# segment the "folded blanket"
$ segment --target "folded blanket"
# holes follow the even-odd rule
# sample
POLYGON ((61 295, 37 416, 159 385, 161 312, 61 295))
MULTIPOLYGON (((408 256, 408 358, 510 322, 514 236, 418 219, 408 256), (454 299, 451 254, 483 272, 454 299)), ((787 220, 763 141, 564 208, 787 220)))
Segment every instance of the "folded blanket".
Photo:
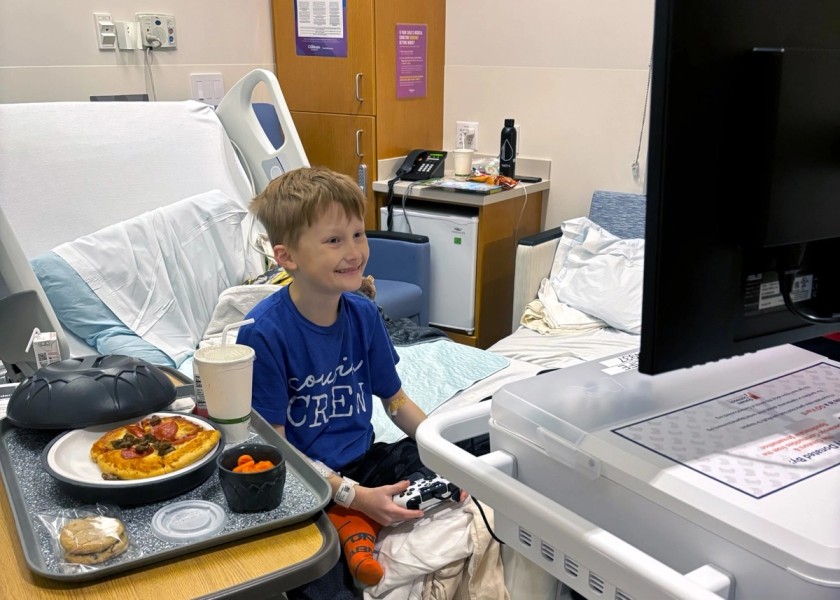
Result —
POLYGON ((148 212, 57 247, 54 251, 72 266, 108 308, 135 333, 164 352, 178 365, 194 351, 210 319, 220 293, 225 289, 242 281, 251 274, 248 254, 245 247, 242 223, 246 215, 246 209, 219 191, 212 190, 148 212))

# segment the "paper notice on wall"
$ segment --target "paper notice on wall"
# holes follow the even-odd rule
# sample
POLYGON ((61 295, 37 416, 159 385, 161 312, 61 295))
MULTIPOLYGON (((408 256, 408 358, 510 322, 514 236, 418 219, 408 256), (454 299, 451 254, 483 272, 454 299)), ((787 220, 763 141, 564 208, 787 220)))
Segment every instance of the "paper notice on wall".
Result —
POLYGON ((427 67, 427 51, 426 47, 427 35, 427 24, 396 24, 396 95, 398 99, 426 97, 427 67))
POLYGON ((819 364, 716 398, 614 430, 618 435, 753 497, 760 498, 801 481, 840 464, 840 368, 826 363, 819 364))
POLYGON ((346 0, 296 0, 295 5, 296 39, 296 55, 303 56, 347 57, 346 12, 346 0))

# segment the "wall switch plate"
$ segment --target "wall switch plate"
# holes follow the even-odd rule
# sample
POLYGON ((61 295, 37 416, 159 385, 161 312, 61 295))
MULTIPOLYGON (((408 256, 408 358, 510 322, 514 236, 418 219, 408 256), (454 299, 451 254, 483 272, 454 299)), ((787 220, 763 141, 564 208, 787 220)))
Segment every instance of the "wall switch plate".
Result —
POLYGON ((521 141, 521 129, 519 124, 515 124, 514 126, 517 134, 516 136, 516 140, 515 155, 518 156, 520 151, 521 141))
POLYGON ((99 50, 115 50, 117 46, 115 28, 110 13, 93 13, 97 43, 99 50))
POLYGON ((456 121, 456 142, 455 147, 477 150, 478 142, 478 132, 479 122, 460 121, 456 121))
POLYGON ((191 90, 191 99, 213 105, 218 105, 224 95, 224 90, 223 77, 221 73, 205 73, 201 74, 190 74, 191 90))

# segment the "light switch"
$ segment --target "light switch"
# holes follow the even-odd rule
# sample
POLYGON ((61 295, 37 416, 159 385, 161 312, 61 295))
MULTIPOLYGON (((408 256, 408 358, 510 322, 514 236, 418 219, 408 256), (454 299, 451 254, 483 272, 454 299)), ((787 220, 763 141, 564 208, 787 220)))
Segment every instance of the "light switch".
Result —
POLYGON ((222 73, 206 73, 202 74, 190 74, 191 88, 191 99, 213 105, 217 105, 221 100, 224 95, 224 89, 222 73))

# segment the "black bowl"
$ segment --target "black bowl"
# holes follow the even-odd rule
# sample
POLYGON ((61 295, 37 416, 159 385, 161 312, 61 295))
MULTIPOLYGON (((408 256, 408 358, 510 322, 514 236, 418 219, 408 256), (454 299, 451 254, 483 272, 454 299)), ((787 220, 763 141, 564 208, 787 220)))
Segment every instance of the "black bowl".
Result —
POLYGON ((286 475, 286 464, 282 453, 277 447, 266 444, 251 443, 239 445, 226 450, 217 459, 218 473, 222 489, 230 509, 235 512, 251 512, 268 511, 278 507, 282 501, 286 475), (256 463, 263 460, 271 461, 276 466, 266 470, 249 473, 234 472, 233 470, 237 465, 239 457, 246 454, 250 455, 256 463))

